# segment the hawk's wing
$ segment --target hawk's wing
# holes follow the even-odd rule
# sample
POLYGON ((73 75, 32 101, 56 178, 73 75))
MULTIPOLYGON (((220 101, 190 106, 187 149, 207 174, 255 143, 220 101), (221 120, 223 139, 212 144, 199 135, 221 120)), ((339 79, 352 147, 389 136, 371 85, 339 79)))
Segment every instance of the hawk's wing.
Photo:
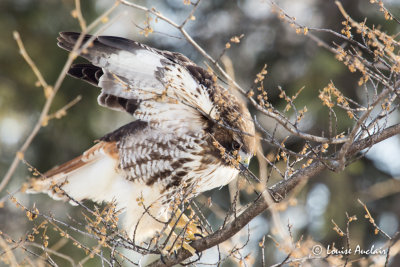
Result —
MULTIPOLYGON (((193 130, 200 130, 202 126, 202 112, 213 117, 217 111, 213 109, 213 104, 210 98, 207 85, 213 84, 212 75, 192 62, 181 54, 158 50, 134 41, 118 37, 106 36, 93 37, 87 34, 82 41, 83 48, 81 56, 89 60, 92 64, 74 64, 68 73, 73 76, 84 80, 103 88, 98 98, 99 104, 112 109, 123 110, 133 115, 139 119, 161 127, 174 128, 188 127, 193 130)), ((58 39, 58 45, 68 51, 72 50, 80 35, 79 33, 63 32, 58 39)))

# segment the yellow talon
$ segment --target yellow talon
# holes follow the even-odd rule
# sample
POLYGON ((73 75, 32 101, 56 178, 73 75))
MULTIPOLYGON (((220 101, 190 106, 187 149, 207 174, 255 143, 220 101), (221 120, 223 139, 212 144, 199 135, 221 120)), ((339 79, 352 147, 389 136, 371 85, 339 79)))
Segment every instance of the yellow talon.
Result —
POLYGON ((179 229, 180 230, 179 234, 172 232, 171 237, 168 243, 165 247, 162 252, 165 255, 170 254, 177 251, 178 249, 183 248, 188 251, 192 254, 196 254, 196 250, 187 243, 197 239, 204 236, 202 233, 203 231, 198 220, 194 218, 194 215, 191 215, 189 218, 178 209, 173 215, 172 219, 168 225, 168 228, 170 231, 179 229))

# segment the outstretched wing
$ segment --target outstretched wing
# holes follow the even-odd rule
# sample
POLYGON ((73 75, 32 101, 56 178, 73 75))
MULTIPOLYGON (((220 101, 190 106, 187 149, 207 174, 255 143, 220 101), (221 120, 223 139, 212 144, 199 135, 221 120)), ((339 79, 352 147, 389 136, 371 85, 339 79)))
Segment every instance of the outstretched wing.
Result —
MULTIPOLYGON (((103 88, 97 102, 101 105, 113 109, 125 111, 146 122, 166 128, 188 127, 193 130, 200 130, 203 126, 202 113, 214 117, 217 111, 213 109, 213 104, 210 97, 209 87, 213 82, 213 76, 192 62, 181 54, 158 50, 133 41, 118 37, 105 36, 93 37, 87 34, 83 39, 81 56, 89 60, 91 64, 76 64, 70 69, 69 74, 103 88)), ((81 34, 72 32, 63 32, 58 39, 58 45, 71 52, 81 34)))

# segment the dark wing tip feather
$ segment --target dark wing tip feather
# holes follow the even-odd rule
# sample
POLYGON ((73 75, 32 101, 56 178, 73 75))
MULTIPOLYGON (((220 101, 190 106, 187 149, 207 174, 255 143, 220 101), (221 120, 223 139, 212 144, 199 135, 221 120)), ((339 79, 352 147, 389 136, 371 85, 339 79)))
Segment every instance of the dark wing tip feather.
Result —
MULTIPOLYGON (((60 32, 59 34, 60 38, 63 38, 69 40, 77 40, 81 34, 82 33, 77 32, 67 31, 63 32, 60 32)), ((88 36, 90 37, 90 35, 85 35, 88 36)))
MULTIPOLYGON (((94 39, 94 43, 100 43, 107 46, 114 48, 128 51, 133 52, 138 49, 150 49, 150 48, 138 42, 121 37, 111 36, 99 36, 94 39)), ((78 39, 82 33, 74 32, 60 32, 57 39, 58 43, 58 46, 70 52, 78 39)), ((83 38, 82 44, 92 37, 92 35, 86 34, 83 38)))
POLYGON ((133 53, 138 50, 141 49, 151 50, 153 49, 149 47, 142 44, 138 42, 121 37, 111 36, 100 36, 96 38, 99 42, 107 46, 117 49, 128 51, 133 53))
MULTIPOLYGON (((59 47, 64 49, 68 51, 72 51, 73 48, 81 33, 75 32, 60 32, 58 37, 57 38, 58 43, 57 44, 59 47)), ((85 35, 83 39, 82 44, 84 44, 90 37, 91 39, 91 35, 85 35)))
POLYGON ((136 133, 143 130, 144 129, 148 126, 148 123, 144 121, 138 120, 134 120, 136 121, 131 122, 104 136, 100 139, 100 141, 109 142, 117 142, 121 140, 123 138, 136 133))
POLYGON ((93 85, 98 86, 98 83, 100 78, 103 74, 103 70, 101 68, 88 63, 84 63, 82 64, 73 64, 70 68, 68 72, 69 75, 75 78, 81 79, 93 85))

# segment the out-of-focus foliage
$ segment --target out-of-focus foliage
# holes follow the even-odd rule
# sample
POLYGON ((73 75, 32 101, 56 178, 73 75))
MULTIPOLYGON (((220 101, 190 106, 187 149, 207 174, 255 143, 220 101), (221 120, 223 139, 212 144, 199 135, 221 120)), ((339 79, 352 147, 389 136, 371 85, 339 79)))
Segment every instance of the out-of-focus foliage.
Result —
MULTIPOLYGON (((309 132, 319 134, 328 129, 327 111, 318 98, 319 91, 331 81, 347 96, 361 102, 363 96, 356 93, 359 76, 350 72, 329 52, 318 46, 306 36, 296 34, 294 29, 277 18, 266 1, 259 0, 215 1, 203 0, 195 14, 196 19, 189 22, 187 30, 214 58, 218 58, 231 37, 244 35, 239 44, 232 44, 225 54, 232 62, 236 81, 245 88, 250 88, 257 73, 267 64, 268 73, 265 86, 272 104, 279 101, 277 86, 282 86, 290 96, 305 86, 297 101, 298 106, 307 106, 309 119, 303 122, 303 128, 309 132)), ((36 78, 20 55, 11 32, 18 30, 27 49, 48 83, 54 83, 67 57, 67 53, 56 46, 56 37, 60 31, 79 31, 79 23, 70 15, 74 5, 73 1, 1 0, 0 8, 0 177, 3 177, 16 151, 33 126, 45 101, 41 87, 35 87, 36 78)), ((400 169, 382 164, 386 157, 399 157, 400 145, 398 137, 386 146, 396 146, 397 154, 387 155, 382 147, 380 154, 374 154, 355 163, 339 174, 327 171, 320 177, 309 182, 299 193, 296 204, 282 212, 282 222, 291 224, 295 239, 309 236, 325 245, 335 243, 339 249, 347 242, 333 230, 332 219, 345 230, 346 214, 357 215, 358 220, 351 225, 352 242, 366 248, 383 241, 364 217, 364 210, 357 201, 358 197, 364 199, 379 226, 391 234, 399 230, 400 214, 400 190, 387 196, 375 198, 371 186, 400 176, 400 169)), ((67 77, 52 106, 55 111, 79 95, 83 95, 83 100, 67 112, 67 116, 59 120, 53 120, 42 129, 25 156, 30 164, 44 171, 79 154, 91 145, 94 140, 128 121, 130 117, 98 107, 96 100, 97 91, 94 87, 67 77)), ((179 35, 178 31, 162 22, 150 22, 155 31, 147 37, 139 34, 144 24, 145 14, 130 11, 129 16, 105 32, 136 39, 158 48, 181 52, 201 65, 206 66, 200 54, 179 35)), ((300 23, 309 27, 329 28, 340 31, 343 19, 333 1, 320 0, 276 1, 289 14, 295 16, 300 23)), ((365 0, 343 1, 344 7, 353 18, 363 22, 365 16, 369 25, 385 25, 385 31, 392 35, 400 31, 398 24, 387 22, 377 6, 365 0)), ((0 209, 0 229, 17 239, 32 226, 23 213, 7 202, 5 207, 0 209)), ((23 195, 17 196, 29 206, 36 202, 41 209, 51 211, 61 218, 66 218, 66 210, 73 217, 79 217, 79 209, 70 208, 67 204, 53 201, 44 196, 27 197, 23 195)), ((179 0, 164 1, 141 1, 147 6, 154 6, 168 17, 180 23, 190 9, 179 0)), ((82 8, 85 19, 90 22, 114 2, 104 0, 100 1, 84 0, 82 8)), ((274 235, 268 211, 252 225, 258 233, 250 237, 260 240, 263 234, 274 235)), ((266 239, 266 263, 272 264, 284 259, 286 255, 277 252, 272 240, 266 239)), ((8 188, 12 191, 25 181, 28 175, 27 166, 21 165, 8 188)), ((216 203, 223 207, 229 195, 227 188, 206 193, 216 203)), ((78 258, 85 255, 71 244, 67 244, 59 251, 66 254, 81 253, 78 258)), ((259 119, 266 129, 273 129, 274 123, 260 114, 259 119)), ((400 14, 400 4, 390 0, 387 6, 395 14, 400 14)), ((252 257, 256 259, 253 266, 259 266, 260 249, 253 246, 252 257)), ((303 144, 291 137, 287 146, 300 148, 303 144)), ((321 38, 329 43, 333 37, 327 34, 320 34, 321 38)), ((57 233, 51 233, 50 248, 57 239, 57 233)), ((215 214, 209 213, 207 218, 212 222, 217 220, 215 214)), ((391 261, 392 267, 400 264, 398 256, 391 261)), ((257 162, 253 161, 251 168, 258 175, 257 162)), ((341 124, 339 131, 346 131, 350 125, 341 124)), ((88 261, 87 266, 98 266, 96 261, 88 261)), ((241 198, 246 199, 250 195, 243 191, 241 198)), ((347 115, 339 114, 338 122, 347 115)), ((288 133, 278 133, 282 138, 288 133)), ((399 122, 399 114, 393 114, 399 122)))

